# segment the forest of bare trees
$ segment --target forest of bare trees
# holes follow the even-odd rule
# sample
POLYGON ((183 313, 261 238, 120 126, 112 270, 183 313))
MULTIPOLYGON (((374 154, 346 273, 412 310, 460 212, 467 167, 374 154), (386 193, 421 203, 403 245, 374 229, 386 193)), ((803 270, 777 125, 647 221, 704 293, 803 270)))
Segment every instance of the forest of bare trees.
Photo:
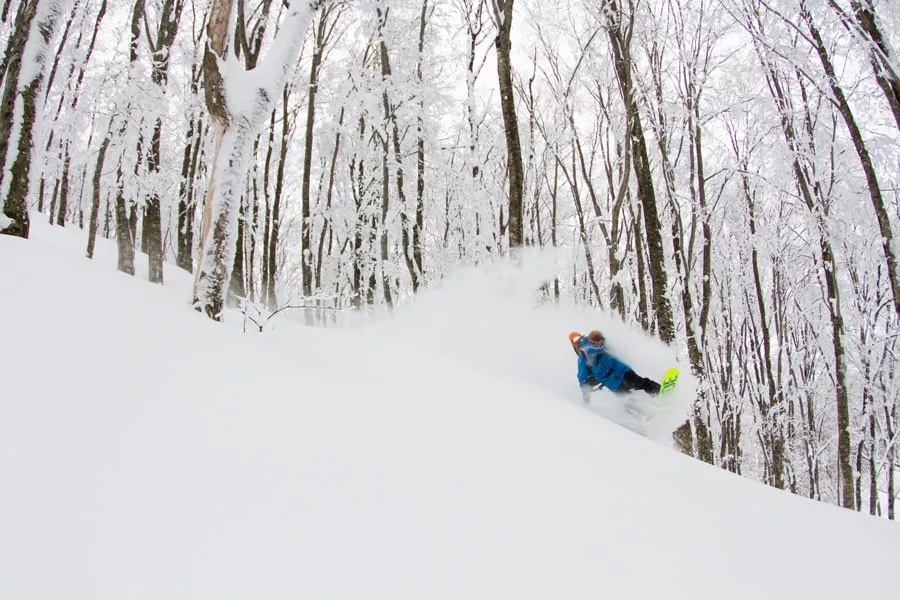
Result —
POLYGON ((146 261, 150 282, 161 283, 172 268, 194 275, 193 305, 214 320, 238 303, 272 311, 290 305, 362 310, 396 307, 461 265, 477 264, 522 247, 552 247, 568 258, 556 279, 540 290, 545 302, 564 300, 595 306, 643 329, 676 349, 701 383, 693 413, 674 436, 684 453, 796 494, 895 520, 900 468, 900 267, 894 230, 900 228, 900 67, 897 53, 900 7, 885 0, 0 0, 0 162, 0 231, 27 238, 32 219, 86 231, 90 258, 98 237, 116 241, 119 270, 134 276, 136 261, 146 261))

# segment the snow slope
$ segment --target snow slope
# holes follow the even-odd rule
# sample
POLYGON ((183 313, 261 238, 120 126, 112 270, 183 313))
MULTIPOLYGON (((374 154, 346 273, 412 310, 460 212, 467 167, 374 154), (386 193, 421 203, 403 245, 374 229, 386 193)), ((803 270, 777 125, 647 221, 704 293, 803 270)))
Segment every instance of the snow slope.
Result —
POLYGON ((395 319, 355 329, 322 330, 285 324, 270 335, 241 335, 239 328, 213 324, 186 306, 188 278, 169 267, 164 288, 116 273, 108 247, 92 263, 82 258, 78 233, 38 229, 31 241, 0 237, 0 598, 430 598, 895 598, 900 560, 900 526, 789 495, 696 462, 583 410, 572 383, 574 360, 564 338, 569 329, 588 328, 583 314, 537 309, 502 292, 515 278, 489 277, 511 304, 507 314, 495 314, 502 302, 488 302, 482 315, 473 298, 485 292, 478 272, 460 278, 453 289, 429 294, 395 319), (487 352, 464 329, 465 322, 498 347, 510 352, 487 352))

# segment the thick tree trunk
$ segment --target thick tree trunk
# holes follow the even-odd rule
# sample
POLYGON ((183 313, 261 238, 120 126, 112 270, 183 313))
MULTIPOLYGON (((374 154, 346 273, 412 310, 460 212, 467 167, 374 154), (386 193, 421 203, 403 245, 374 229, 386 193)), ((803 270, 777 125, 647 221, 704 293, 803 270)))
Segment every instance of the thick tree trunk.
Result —
POLYGON ((210 10, 207 26, 207 44, 203 59, 204 88, 207 107, 215 128, 215 149, 211 166, 201 228, 201 263, 196 272, 194 286, 194 298, 196 307, 214 320, 218 320, 223 309, 230 268, 235 250, 234 241, 228 239, 230 213, 233 209, 235 189, 227 189, 228 196, 221 204, 212 239, 208 238, 213 228, 213 203, 216 192, 217 179, 222 176, 220 165, 229 163, 233 159, 232 152, 240 152, 235 146, 234 135, 229 133, 231 122, 225 91, 224 81, 217 62, 224 57, 228 36, 228 28, 233 6, 233 0, 214 0, 210 10), (205 264, 207 251, 211 254, 209 263, 205 264), (230 136, 226 144, 225 136, 230 136))
MULTIPOLYGON (((158 193, 154 192, 147 196, 142 227, 143 246, 148 257, 148 278, 150 282, 163 284, 163 255, 160 199, 158 193)), ((158 173, 161 166, 161 143, 162 123, 160 119, 156 119, 147 163, 150 173, 158 173)))
POLYGON ((235 307, 239 305, 241 299, 246 297, 245 272, 246 230, 246 215, 247 207, 245 202, 241 201, 238 211, 239 213, 237 225, 237 239, 235 245, 235 251, 231 275, 226 295, 226 306, 235 307))
MULTIPOLYGON (((32 29, 32 24, 37 11, 38 0, 24 0, 19 6, 13 30, 8 41, 4 58, 4 67, 5 80, 0 108, 0 161, 5 161, 0 166, 0 184, 3 184, 7 169, 6 161, 14 159, 15 151, 9 153, 9 146, 16 117, 17 99, 20 89, 20 78, 24 50, 32 29)), ((24 220, 18 229, 26 233, 12 234, 27 237, 28 223, 24 220)), ((22 215, 17 212, 22 209, 11 207, 6 215, 16 220, 12 213, 16 212, 21 220, 22 215)))
POLYGON ((524 182, 524 171, 517 117, 516 113, 511 61, 511 31, 514 0, 492 0, 499 33, 495 40, 502 117, 504 125, 507 153, 507 166, 509 182, 509 216, 508 221, 509 249, 516 249, 524 246, 523 204, 524 182))
POLYGON ((674 342, 674 320, 668 297, 668 282, 661 224, 658 214, 651 166, 639 110, 636 92, 633 83, 630 46, 630 24, 628 30, 623 30, 624 15, 615 1, 611 0, 609 4, 612 10, 619 17, 607 27, 610 44, 613 52, 614 64, 625 108, 633 154, 633 165, 637 183, 638 198, 642 208, 648 253, 650 278, 652 285, 651 302, 660 339, 667 344, 674 342))
POLYGON ((0 234, 29 238, 30 220, 28 209, 28 196, 33 144, 33 130, 36 119, 36 97, 41 77, 37 77, 24 88, 21 95, 22 99, 22 124, 14 157, 8 192, 5 199, 3 214, 12 222, 6 229, 0 230, 0 234))
MULTIPOLYGON (((275 67, 263 86, 248 91, 253 101, 240 103, 248 107, 241 113, 231 115, 223 77, 218 64, 225 54, 233 0, 214 0, 209 16, 207 31, 208 42, 203 62, 207 106, 216 129, 216 151, 204 209, 204 224, 201 228, 202 242, 201 262, 194 285, 195 307, 217 321, 221 316, 236 251, 238 209, 250 159, 252 141, 257 137, 257 130, 269 115, 275 102, 272 91, 286 85, 292 64, 300 50, 309 21, 320 2, 293 2, 270 49, 275 67)), ((243 75, 232 72, 229 78, 231 83, 243 75)))
MULTIPOLYGON (((39 37, 34 59, 37 63, 37 69, 30 69, 30 79, 20 80, 22 55, 20 53, 18 71, 13 81, 12 73, 8 73, 7 86, 12 85, 20 91, 22 117, 20 129, 12 162, 10 181, 1 183, 8 186, 8 191, 4 199, 3 214, 12 222, 0 233, 27 238, 29 234, 30 224, 28 212, 28 201, 33 144, 34 127, 37 119, 37 94, 43 81, 45 67, 42 48, 46 48, 53 32, 57 16, 54 8, 50 9, 41 20, 34 22, 34 15, 16 21, 19 23, 27 20, 29 26, 25 38, 35 35, 39 37)), ((36 3, 38 0, 26 0, 22 10, 26 14, 29 10, 29 1, 36 3)), ((37 10, 34 5, 30 10, 37 10)))
MULTIPOLYGON (((165 0, 158 25, 157 38, 153 46, 151 81, 160 89, 164 90, 168 80, 169 55, 177 33, 181 15, 185 0, 165 0)), ((148 280, 153 283, 163 283, 164 247, 163 249, 160 196, 154 191, 146 200, 145 210, 142 230, 144 246, 148 256, 148 280)), ((148 159, 148 169, 151 174, 158 174, 161 169, 161 150, 162 120, 158 117, 154 123, 154 127, 148 159)))
MULTIPOLYGON (((274 105, 271 89, 281 89, 287 82, 291 63, 299 52, 310 18, 321 2, 293 2, 270 49, 275 66, 273 77, 265 82, 266 86, 251 90, 250 108, 239 114, 231 115, 222 74, 219 70, 219 62, 225 55, 233 0, 213 0, 207 28, 208 43, 203 62, 207 106, 216 129, 216 151, 206 199, 205 223, 202 227, 201 262, 195 281, 195 307, 214 320, 220 319, 236 250, 236 234, 239 203, 249 161, 252 142, 274 105)), ((232 73, 235 78, 242 76, 232 73)))
POLYGON ((135 245, 132 221, 129 217, 123 190, 123 173, 120 165, 117 176, 116 208, 115 212, 116 222, 116 234, 118 254, 117 269, 129 275, 135 275, 134 263, 135 245))

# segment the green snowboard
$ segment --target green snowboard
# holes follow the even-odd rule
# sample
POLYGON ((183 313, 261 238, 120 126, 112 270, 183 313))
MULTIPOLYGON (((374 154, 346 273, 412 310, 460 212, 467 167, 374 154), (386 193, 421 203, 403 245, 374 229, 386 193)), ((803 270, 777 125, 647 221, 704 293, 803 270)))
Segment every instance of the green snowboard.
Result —
POLYGON ((664 375, 660 385, 660 394, 664 394, 671 391, 675 386, 679 377, 679 373, 678 369, 673 367, 668 370, 664 375))

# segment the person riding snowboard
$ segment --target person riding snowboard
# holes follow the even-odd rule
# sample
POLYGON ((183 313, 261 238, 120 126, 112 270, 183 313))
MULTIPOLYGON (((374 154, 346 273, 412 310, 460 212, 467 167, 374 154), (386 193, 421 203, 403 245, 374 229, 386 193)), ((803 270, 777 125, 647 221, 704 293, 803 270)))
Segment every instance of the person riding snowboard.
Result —
POLYGON ((635 390, 641 390, 651 395, 657 395, 660 391, 660 384, 639 375, 629 366, 609 353, 605 346, 605 338, 600 331, 594 330, 580 340, 577 347, 578 361, 578 379, 582 392, 584 401, 588 402, 594 386, 601 385, 615 393, 623 393, 635 390))

